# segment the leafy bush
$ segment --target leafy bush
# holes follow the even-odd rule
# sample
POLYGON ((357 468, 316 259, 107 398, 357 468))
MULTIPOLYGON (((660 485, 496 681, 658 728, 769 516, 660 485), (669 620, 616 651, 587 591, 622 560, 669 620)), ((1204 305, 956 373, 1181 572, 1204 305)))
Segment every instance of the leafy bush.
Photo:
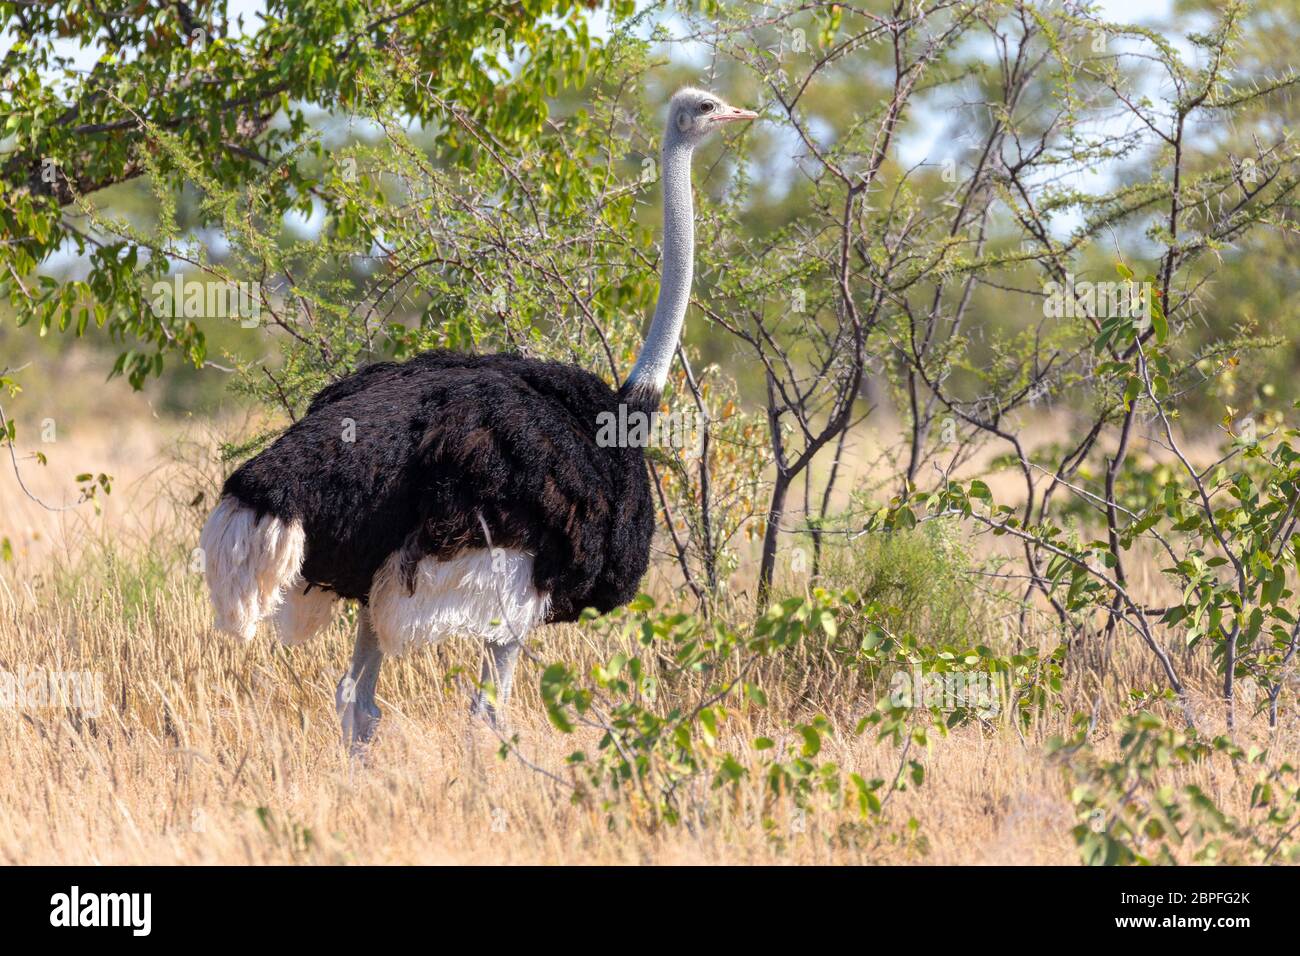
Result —
POLYGON ((1300 862, 1300 772, 1290 761, 1272 762, 1268 751, 1257 748, 1244 750, 1222 735, 1211 739, 1172 727, 1151 713, 1143 712, 1125 718, 1117 724, 1118 755, 1101 757, 1089 741, 1087 715, 1075 718, 1079 729, 1071 739, 1054 738, 1049 749, 1062 761, 1071 802, 1080 821, 1072 831, 1083 862, 1090 865, 1173 863, 1182 861, 1236 863, 1300 862), (1200 786, 1191 783, 1176 787, 1163 782, 1171 772, 1197 764, 1211 764, 1232 775, 1256 773, 1245 816, 1235 817, 1223 811, 1200 786))
POLYGON ((913 529, 883 534, 857 536, 848 546, 828 550, 823 578, 829 587, 856 590, 864 603, 880 606, 883 624, 896 633, 912 635, 925 644, 956 643, 984 643, 990 640, 992 624, 970 574, 974 560, 958 538, 959 531, 954 522, 934 521, 913 529))
MULTIPOLYGON (((550 722, 562 733, 599 732, 595 748, 576 748, 566 761, 574 800, 593 802, 616 821, 653 825, 714 826, 722 810, 719 795, 737 799, 746 781, 766 782, 756 811, 769 828, 783 802, 802 810, 853 805, 866 828, 885 828, 890 794, 924 784, 924 751, 931 737, 967 721, 1026 721, 1047 706, 1060 686, 1059 654, 1039 658, 1035 650, 1002 658, 986 648, 926 647, 911 638, 896 638, 879 623, 883 609, 851 591, 832 593, 817 587, 807 596, 776 602, 748 628, 681 613, 656 613, 648 596, 592 625, 604 632, 609 646, 625 648, 585 675, 557 662, 546 668, 540 684, 550 722), (849 696, 847 716, 818 713, 773 727, 766 711, 773 682, 756 678, 763 665, 792 667, 810 644, 832 659, 824 663, 866 674, 882 694, 849 696), (897 753, 897 770, 889 777, 868 778, 824 756, 828 740, 857 738, 868 732, 897 753), (968 700, 915 699, 911 678, 958 674, 983 676, 994 706, 987 708, 968 700), (744 749, 727 746, 724 731, 731 727, 765 726, 744 749), (905 674, 905 693, 894 677, 905 674)), ((907 840, 918 836, 915 821, 907 821, 907 840)), ((514 741, 503 742, 502 755, 510 753, 514 741)))

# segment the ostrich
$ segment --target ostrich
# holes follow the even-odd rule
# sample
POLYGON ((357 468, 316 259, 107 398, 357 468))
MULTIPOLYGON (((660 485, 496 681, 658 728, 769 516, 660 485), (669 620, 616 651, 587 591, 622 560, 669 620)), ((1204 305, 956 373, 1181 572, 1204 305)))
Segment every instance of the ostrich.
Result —
POLYGON ((693 271, 693 219, 690 167, 694 149, 724 123, 756 117, 707 92, 687 88, 672 96, 662 148, 664 238, 660 292, 650 329, 631 374, 617 392, 584 368, 510 354, 476 355, 431 350, 403 363, 373 363, 319 391, 305 414, 264 451, 231 473, 200 538, 217 628, 251 640, 259 621, 270 617, 283 643, 303 643, 329 622, 336 599, 360 602, 354 653, 335 695, 345 743, 355 751, 369 741, 381 716, 373 698, 383 658, 455 635, 480 638, 486 645, 481 684, 471 711, 496 726, 509 698, 513 672, 525 636, 539 624, 573 621, 589 606, 604 614, 632 599, 647 568, 655 517, 642 447, 601 447, 596 425, 603 414, 657 409, 687 310, 693 271), (496 688, 496 703, 484 692, 489 680, 496 688))

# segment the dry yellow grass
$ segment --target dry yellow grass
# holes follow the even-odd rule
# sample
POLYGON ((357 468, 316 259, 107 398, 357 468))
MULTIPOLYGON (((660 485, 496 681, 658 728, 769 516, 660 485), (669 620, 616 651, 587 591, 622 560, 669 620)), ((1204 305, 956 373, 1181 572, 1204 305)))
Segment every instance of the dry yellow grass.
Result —
MULTIPOLYGON (((155 441, 148 453, 121 441, 82 445, 73 457, 99 459, 119 476, 120 488, 104 517, 48 517, 18 494, 9 473, 0 478, 7 513, 0 533, 26 537, 17 558, 0 569, 0 670, 14 675, 84 671, 103 694, 97 716, 30 701, 0 709, 0 863, 558 863, 562 864, 815 863, 1060 864, 1078 860, 1069 830, 1075 822, 1059 768, 1043 756, 1046 738, 1065 731, 1068 712, 1101 703, 1101 727, 1124 711, 1126 688, 1159 684, 1149 659, 1126 642, 1117 650, 1104 681, 1095 670, 1072 666, 1061 713, 1049 714, 1022 737, 1006 722, 963 728, 929 745, 925 786, 892 796, 882 826, 862 827, 852 806, 799 816, 788 802, 769 803, 761 779, 747 781, 734 798, 711 797, 719 814, 706 826, 652 826, 634 812, 618 811, 613 825, 599 805, 572 803, 567 790, 513 758, 500 760, 491 732, 468 721, 465 685, 447 677, 460 666, 476 672, 475 648, 449 645, 386 664, 378 693, 385 720, 365 765, 348 760, 338 743, 332 691, 349 653, 350 635, 344 618, 309 646, 286 651, 266 636, 246 646, 213 632, 200 578, 179 561, 166 570, 140 574, 138 564, 178 543, 165 528, 197 530, 196 516, 167 504, 185 482, 161 469, 155 441)), ((786 737, 796 720, 824 712, 838 729, 822 755, 866 777, 894 778, 901 758, 895 746, 848 732, 871 702, 809 649, 768 666, 769 708, 739 712, 723 724, 720 747, 743 753, 758 733, 786 737)), ((523 662, 511 714, 522 752, 531 762, 564 775, 564 757, 578 746, 595 747, 595 734, 562 735, 544 719, 535 660, 523 662)), ((539 632, 532 644, 537 656, 586 668, 610 658, 617 638, 602 630, 564 625, 539 632)), ((1250 782, 1209 763, 1168 782, 1196 781, 1229 812, 1243 812, 1250 782)), ((1190 658, 1181 663, 1206 715, 1215 715, 1212 671, 1190 658)), ((39 492, 55 493, 58 478, 26 468, 39 492)), ((662 580, 652 585, 667 602, 673 594, 662 580)), ((1294 726, 1279 743, 1295 751, 1294 726)))
MULTIPOLYGON (((90 581, 56 602, 9 582, 0 597, 0 659, 10 672, 88 671, 102 682, 103 712, 92 720, 60 707, 1 712, 0 757, 9 769, 0 803, 0 858, 7 863, 340 863, 489 862, 534 863, 873 862, 1056 862, 1070 860, 1069 818, 1055 773, 1027 753, 1014 734, 962 733, 939 743, 930 757, 932 778, 911 806, 897 805, 902 820, 915 813, 931 843, 930 853, 867 841, 861 847, 833 840, 838 825, 857 821, 853 810, 808 815, 802 833, 792 811, 782 841, 772 841, 746 812, 759 801, 751 793, 732 809, 732 818, 711 829, 645 828, 630 822, 611 833, 599 808, 571 805, 567 791, 514 760, 500 761, 491 733, 467 721, 464 689, 443 679, 456 664, 473 666, 472 647, 446 647, 387 665, 381 681, 381 733, 364 767, 350 762, 338 746, 332 691, 349 649, 343 621, 312 646, 285 651, 265 639, 243 647, 211 633, 206 605, 189 585, 149 596, 143 608, 127 608, 119 580, 90 581)), ((512 713, 524 754, 541 766, 558 768, 577 741, 552 729, 541 714, 534 664, 525 663, 512 713)), ((892 748, 858 740, 830 745, 834 759, 869 776, 890 775, 899 758, 892 748)), ((577 628, 553 628, 544 638, 547 657, 590 663, 601 653, 577 628)), ((755 728, 741 718, 721 743, 742 749, 755 728)))

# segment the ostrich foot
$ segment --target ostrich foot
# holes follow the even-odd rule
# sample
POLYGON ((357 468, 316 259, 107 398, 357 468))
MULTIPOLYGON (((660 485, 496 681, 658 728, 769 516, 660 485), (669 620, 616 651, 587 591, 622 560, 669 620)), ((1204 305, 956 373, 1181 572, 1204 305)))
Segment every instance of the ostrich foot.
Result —
POLYGON ((504 718, 509 700, 515 667, 522 647, 522 639, 505 644, 488 644, 480 678, 479 687, 470 710, 471 716, 482 720, 493 730, 500 734, 507 730, 504 718), (492 685, 494 693, 489 696, 488 685, 492 685), (490 697, 495 696, 495 703, 490 697))
POLYGON ((373 735, 382 714, 374 700, 378 677, 383 656, 370 620, 369 608, 362 607, 358 615, 358 630, 351 665, 348 672, 337 685, 335 698, 336 710, 341 722, 343 743, 354 757, 362 754, 373 735))
POLYGON ((350 677, 346 676, 340 680, 336 693, 336 710, 341 722, 342 742, 352 756, 359 756, 364 753, 379 723, 382 713, 372 698, 362 699, 350 677))
POLYGON ((498 709, 488 701, 485 694, 478 693, 470 709, 470 716, 475 719, 480 720, 489 728, 500 733, 506 730, 504 723, 499 714, 498 709))

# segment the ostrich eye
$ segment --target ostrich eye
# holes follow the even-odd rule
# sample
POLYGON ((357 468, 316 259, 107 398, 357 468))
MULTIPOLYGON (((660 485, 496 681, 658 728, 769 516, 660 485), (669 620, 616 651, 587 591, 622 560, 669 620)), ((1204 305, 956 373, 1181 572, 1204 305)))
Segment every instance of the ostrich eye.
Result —
POLYGON ((715 107, 714 103, 707 101, 702 103, 700 107, 700 113, 709 113, 713 111, 715 107))

